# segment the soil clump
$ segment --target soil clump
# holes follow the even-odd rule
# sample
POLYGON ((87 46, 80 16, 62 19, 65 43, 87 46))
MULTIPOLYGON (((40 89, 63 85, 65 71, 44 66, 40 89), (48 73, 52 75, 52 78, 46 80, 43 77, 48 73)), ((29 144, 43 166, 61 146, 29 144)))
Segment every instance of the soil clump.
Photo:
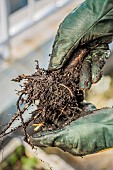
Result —
MULTIPOLYGON (((36 72, 31 75, 24 75, 18 76, 15 80, 14 78, 13 81, 18 82, 22 82, 21 90, 17 92, 19 96, 17 103, 17 109, 18 111, 14 118, 9 123, 2 133, 5 132, 10 126, 18 116, 20 116, 25 137, 26 141, 28 136, 26 130, 29 125, 31 121, 34 126, 36 125, 35 131, 53 130, 54 129, 62 128, 74 120, 78 119, 78 118, 87 114, 87 113, 82 110, 81 103, 83 102, 84 98, 84 91, 79 89, 79 79, 80 69, 82 64, 81 64, 84 57, 88 52, 86 49, 79 49, 73 56, 69 63, 65 63, 65 67, 56 71, 46 70, 39 68, 38 62, 37 60, 36 68, 36 72), (24 122, 22 115, 32 104, 36 104, 36 108, 33 112, 29 113, 31 114, 31 118, 26 122, 24 122), (24 106, 21 110, 21 105, 24 106)), ((11 130, 14 131, 15 129, 11 130)))

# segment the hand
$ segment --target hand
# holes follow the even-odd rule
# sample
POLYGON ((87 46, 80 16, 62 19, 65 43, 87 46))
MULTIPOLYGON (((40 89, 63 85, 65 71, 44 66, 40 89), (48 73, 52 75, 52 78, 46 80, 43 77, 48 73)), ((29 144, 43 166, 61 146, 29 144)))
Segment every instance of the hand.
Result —
POLYGON ((64 66, 68 59, 69 60, 73 53, 78 48, 86 44, 88 45, 86 45, 91 51, 85 59, 83 63, 83 67, 81 70, 80 80, 80 84, 79 85, 81 89, 88 89, 90 88, 92 83, 96 83, 101 77, 101 70, 105 63, 109 55, 109 50, 108 43, 112 42, 113 32, 113 4, 112 0, 85 0, 82 4, 71 12, 64 20, 60 25, 55 39, 51 56, 50 60, 49 69, 58 69, 64 66), (95 42, 96 40, 98 44, 97 46, 93 46, 93 42, 95 42))
POLYGON ((89 154, 95 153, 102 150, 113 147, 113 108, 104 108, 102 109, 93 111, 93 113, 87 116, 79 118, 79 119, 70 123, 71 124, 62 129, 58 130, 51 131, 45 132, 40 133, 42 134, 37 134, 32 137, 31 136, 31 141, 34 146, 45 147, 49 146, 53 147, 57 147, 74 155, 77 155, 81 156, 89 154))

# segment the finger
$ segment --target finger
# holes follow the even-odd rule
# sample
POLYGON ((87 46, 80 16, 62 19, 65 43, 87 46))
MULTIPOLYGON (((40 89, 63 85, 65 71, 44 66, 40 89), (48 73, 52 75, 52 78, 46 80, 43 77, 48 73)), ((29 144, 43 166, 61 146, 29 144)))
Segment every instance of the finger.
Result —
POLYGON ((92 69, 91 67, 92 71, 91 69, 92 75, 92 83, 96 83, 97 82, 101 79, 102 75, 102 71, 101 71, 107 60, 109 58, 110 50, 98 50, 100 51, 96 50, 94 52, 93 50, 92 59, 92 69))
POLYGON ((61 136, 61 133, 63 133, 63 130, 56 130, 52 131, 42 132, 40 134, 36 134, 31 137, 30 138, 30 142, 31 142, 33 146, 44 147, 50 146, 54 146, 54 144, 57 138, 61 136))
MULTIPOLYGON (((42 133, 40 134, 42 135, 39 135, 37 134, 31 137, 30 138, 30 144, 31 142, 32 146, 43 147, 57 147, 63 150, 71 153, 72 154, 76 155, 76 150, 77 146, 76 137, 78 136, 79 139, 79 133, 77 134, 75 133, 75 129, 71 129, 69 125, 67 126, 66 127, 66 128, 59 130, 55 130, 50 132, 42 133)), ((80 154, 81 156, 81 153, 80 154)))
POLYGON ((91 85, 91 56, 88 55, 84 60, 82 64, 82 67, 80 73, 79 88, 85 90, 90 89, 91 85))

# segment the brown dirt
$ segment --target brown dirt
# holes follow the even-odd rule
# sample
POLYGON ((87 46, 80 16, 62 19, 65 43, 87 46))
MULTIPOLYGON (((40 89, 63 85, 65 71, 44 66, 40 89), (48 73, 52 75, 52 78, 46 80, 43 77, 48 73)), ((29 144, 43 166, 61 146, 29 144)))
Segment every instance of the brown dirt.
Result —
MULTIPOLYGON (((17 106, 18 112, 8 125, 4 130, 2 133, 2 135, 4 131, 4 135, 6 130, 19 115, 20 117, 22 122, 22 126, 24 130, 25 137, 26 141, 28 136, 26 130, 26 129, 31 122, 34 124, 38 124, 40 128, 37 130, 50 130, 63 127, 82 116, 86 115, 87 114, 83 112, 81 108, 81 103, 82 103, 84 99, 84 95, 83 91, 79 89, 78 85, 79 81, 79 77, 81 65, 82 65, 81 62, 84 57, 88 52, 88 50, 84 49, 79 49, 73 56, 70 62, 71 63, 65 63, 65 67, 56 71, 49 71, 42 69, 39 68, 38 61, 36 67, 36 71, 34 74, 30 75, 23 75, 19 76, 15 79, 12 81, 19 82, 24 81, 20 91, 18 92, 19 98, 17 102, 17 106), (22 115, 28 107, 34 103, 36 105, 37 109, 31 113, 31 119, 26 122, 24 122, 22 115), (21 105, 25 105, 24 106, 23 110, 19 109, 21 105)), ((11 130, 14 131, 15 129, 11 130)))

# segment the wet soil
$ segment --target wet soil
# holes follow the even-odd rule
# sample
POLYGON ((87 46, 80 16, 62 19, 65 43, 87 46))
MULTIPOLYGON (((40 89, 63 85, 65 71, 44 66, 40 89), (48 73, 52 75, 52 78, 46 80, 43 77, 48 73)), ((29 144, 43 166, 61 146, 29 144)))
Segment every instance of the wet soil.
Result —
MULTIPOLYGON (((65 66, 61 69, 55 71, 53 70, 46 70, 39 68, 39 65, 37 60, 36 63, 36 72, 31 75, 22 75, 12 80, 19 83, 22 81, 21 89, 18 93, 19 97, 17 103, 17 109, 18 111, 14 118, 12 118, 12 119, 2 133, 2 135, 6 131, 18 116, 20 116, 25 137, 26 141, 28 136, 26 130, 29 125, 31 121, 34 126, 36 125, 35 131, 40 131, 56 129, 61 128, 65 126, 74 120, 78 119, 78 118, 87 114, 87 113, 82 110, 81 105, 84 99, 84 91, 80 90, 78 85, 79 81, 80 69, 82 65, 82 61, 84 57, 88 52, 86 49, 80 49, 75 53, 74 53, 69 63, 65 63, 65 66), (33 112, 29 113, 31 114, 31 118, 26 122, 25 123, 22 114, 33 104, 35 104, 36 108, 33 112), (24 106, 21 110, 21 105, 24 106)), ((16 129, 12 129, 13 132, 16 129)))
POLYGON ((34 124, 39 124, 37 125, 43 126, 43 130, 60 128, 68 124, 72 121, 84 115, 80 106, 84 99, 84 95, 83 91, 79 89, 78 85, 79 81, 79 77, 81 64, 80 61, 84 54, 86 54, 86 50, 84 49, 80 49, 74 56, 68 65, 66 63, 65 65, 65 69, 60 69, 56 71, 50 71, 42 69, 39 68, 38 62, 37 60, 36 71, 34 74, 28 76, 22 75, 13 80, 19 82, 23 80, 24 80, 24 84, 21 91, 18 92, 19 96, 19 100, 17 103, 17 107, 19 111, 19 103, 29 105, 33 103, 37 106, 36 110, 32 112, 32 117, 34 117, 34 124), (75 56, 77 56, 77 60, 75 60, 75 56), (79 63, 78 65, 78 61, 79 59, 79 63))

